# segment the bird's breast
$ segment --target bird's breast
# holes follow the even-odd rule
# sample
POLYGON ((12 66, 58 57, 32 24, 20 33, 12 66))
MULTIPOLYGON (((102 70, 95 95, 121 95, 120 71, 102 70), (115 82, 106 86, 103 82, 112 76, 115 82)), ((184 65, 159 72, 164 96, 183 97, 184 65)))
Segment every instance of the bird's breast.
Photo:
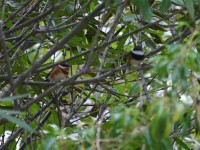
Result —
POLYGON ((53 80, 55 82, 60 81, 66 77, 66 75, 64 73, 60 72, 54 75, 55 76, 50 77, 50 80, 53 80))
POLYGON ((68 74, 68 72, 64 71, 62 68, 58 67, 54 68, 54 69, 50 74, 48 78, 50 81, 54 81, 55 82, 60 81, 65 78, 68 74))

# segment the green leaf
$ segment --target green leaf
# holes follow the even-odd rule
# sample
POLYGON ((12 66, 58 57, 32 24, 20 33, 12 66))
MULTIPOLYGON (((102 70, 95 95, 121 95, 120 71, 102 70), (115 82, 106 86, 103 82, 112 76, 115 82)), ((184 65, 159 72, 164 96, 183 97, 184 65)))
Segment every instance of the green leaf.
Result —
POLYGON ((1 108, 0 113, 13 114, 17 114, 15 115, 20 114, 21 114, 21 112, 13 110, 2 109, 1 108))
POLYGON ((56 138, 48 138, 46 141, 45 146, 45 150, 50 150, 53 146, 53 145, 55 142, 56 138))
POLYGON ((186 150, 190 150, 190 149, 183 141, 178 138, 176 138, 176 143, 186 150))
POLYGON ((131 88, 129 92, 129 96, 133 95, 133 94, 138 87, 139 85, 139 83, 135 83, 137 84, 134 84, 131 88))
POLYGON ((170 8, 171 2, 170 0, 162 0, 162 1, 160 9, 161 13, 163 13, 163 14, 170 8))
POLYGON ((199 6, 200 4, 200 0, 196 0, 198 4, 199 6))
POLYGON ((149 22, 151 21, 152 17, 152 11, 148 1, 146 0, 136 0, 135 2, 136 6, 138 6, 140 10, 141 10, 143 14, 145 19, 149 22))
POLYGON ((185 3, 185 7, 186 7, 188 11, 190 16, 191 16, 192 19, 194 19, 194 10, 195 12, 194 8, 194 4, 193 0, 185 0, 184 3, 185 3))
POLYGON ((22 94, 24 95, 15 96, 2 98, 1 97, 0 102, 13 101, 14 100, 23 98, 28 96, 28 94, 22 94))
POLYGON ((5 113, 4 111, 4 113, 0 112, 0 116, 3 118, 7 119, 7 120, 16 124, 28 131, 32 131, 30 132, 34 131, 27 123, 16 118, 10 115, 5 113))
MULTIPOLYGON (((163 139, 168 137, 170 133, 171 129, 170 121, 169 116, 170 115, 168 115, 164 114, 166 115, 156 116, 156 120, 155 118, 154 121, 153 120, 151 131, 152 131, 152 135, 154 138, 154 139, 158 138, 159 139, 163 139)), ((163 111, 162 114, 164 113, 163 111)))
POLYGON ((125 16, 124 15, 123 20, 126 21, 132 21, 137 17, 133 14, 129 14, 131 15, 125 16))
POLYGON ((184 4, 183 0, 173 0, 174 3, 178 5, 183 6, 184 4))

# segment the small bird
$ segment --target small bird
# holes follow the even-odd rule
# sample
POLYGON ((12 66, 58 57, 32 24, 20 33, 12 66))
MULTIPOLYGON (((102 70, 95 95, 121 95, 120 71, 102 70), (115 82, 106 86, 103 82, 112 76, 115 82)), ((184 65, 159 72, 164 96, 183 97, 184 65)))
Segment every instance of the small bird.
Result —
POLYGON ((128 63, 132 65, 135 65, 139 62, 143 60, 145 56, 143 51, 142 46, 138 46, 140 45, 136 46, 132 49, 128 55, 128 63))
POLYGON ((69 67, 70 69, 71 65, 64 63, 63 63, 59 65, 54 67, 49 73, 46 77, 46 80, 44 81, 51 81, 56 82, 60 81, 65 78, 68 77, 69 71, 69 67))

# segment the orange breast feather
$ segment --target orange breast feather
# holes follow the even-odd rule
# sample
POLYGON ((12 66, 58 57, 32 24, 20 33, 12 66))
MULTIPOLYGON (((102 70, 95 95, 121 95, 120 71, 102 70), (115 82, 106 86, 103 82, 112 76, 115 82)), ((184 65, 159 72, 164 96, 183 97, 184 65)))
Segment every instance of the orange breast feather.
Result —
POLYGON ((133 59, 132 55, 131 55, 129 52, 128 56, 127 60, 128 58, 128 63, 131 64, 131 62, 133 59))
POLYGON ((62 73, 62 69, 61 68, 57 66, 57 67, 54 68, 50 74, 50 78, 53 78, 60 73, 62 73))

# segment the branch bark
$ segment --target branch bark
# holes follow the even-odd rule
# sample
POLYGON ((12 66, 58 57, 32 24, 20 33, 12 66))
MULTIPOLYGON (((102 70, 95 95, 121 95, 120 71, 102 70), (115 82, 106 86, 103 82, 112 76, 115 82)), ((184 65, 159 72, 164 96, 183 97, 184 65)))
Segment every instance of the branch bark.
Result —
MULTIPOLYGON (((103 3, 102 3, 91 13, 87 16, 82 19, 78 25, 73 28, 71 32, 64 37, 48 51, 42 58, 34 63, 31 68, 24 72, 16 79, 14 83, 14 87, 15 87, 22 83, 25 79, 33 74, 37 68, 38 68, 49 58, 57 51, 66 43, 75 35, 85 27, 90 20, 100 13, 100 11, 104 8, 105 4, 103 3)), ((11 92, 12 87, 9 87, 7 91, 2 94, 1 97, 5 97, 5 96, 10 94, 11 92)), ((48 13, 50 11, 49 9, 48 13)))

